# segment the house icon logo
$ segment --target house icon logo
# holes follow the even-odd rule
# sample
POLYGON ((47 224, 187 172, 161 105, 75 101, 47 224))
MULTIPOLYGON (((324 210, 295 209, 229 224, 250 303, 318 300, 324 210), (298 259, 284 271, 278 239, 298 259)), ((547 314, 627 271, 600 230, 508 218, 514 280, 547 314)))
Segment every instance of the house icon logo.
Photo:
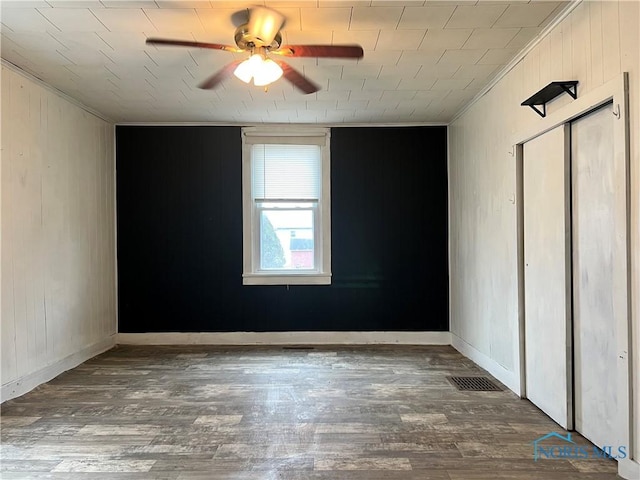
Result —
MULTIPOLYGON (((571 438, 571 433, 567 433, 566 437, 556 432, 551 432, 538 438, 532 442, 534 449, 534 461, 538 461, 541 456, 547 458, 554 458, 558 456, 554 454, 554 450, 566 454, 567 451, 574 451, 576 444, 571 438), (553 438, 561 440, 565 444, 559 445, 549 445, 540 443, 553 438)), ((558 455, 562 457, 566 455, 558 455)))
POLYGON ((566 436, 556 432, 551 432, 530 442, 533 446, 534 450, 534 461, 541 459, 578 459, 601 458, 623 459, 627 457, 628 447, 624 445, 620 445, 616 447, 609 445, 604 445, 601 449, 594 445, 589 445, 584 442, 580 444, 576 443, 572 438, 571 433, 567 433, 566 436))

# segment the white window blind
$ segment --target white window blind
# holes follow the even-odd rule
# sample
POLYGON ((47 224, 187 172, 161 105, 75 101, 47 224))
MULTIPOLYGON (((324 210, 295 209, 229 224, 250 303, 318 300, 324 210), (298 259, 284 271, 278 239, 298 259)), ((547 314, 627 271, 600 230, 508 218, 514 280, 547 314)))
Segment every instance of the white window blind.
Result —
POLYGON ((251 148, 252 168, 252 190, 254 200, 316 200, 320 199, 321 181, 321 147, 317 145, 283 144, 253 144, 251 148))

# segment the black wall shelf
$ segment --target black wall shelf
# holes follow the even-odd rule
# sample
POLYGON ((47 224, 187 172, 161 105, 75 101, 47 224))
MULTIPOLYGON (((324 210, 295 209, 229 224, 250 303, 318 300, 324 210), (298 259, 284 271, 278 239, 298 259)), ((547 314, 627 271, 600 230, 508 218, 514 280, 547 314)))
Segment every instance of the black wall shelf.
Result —
POLYGON ((546 103, 550 101, 563 93, 569 94, 573 99, 577 99, 577 89, 578 81, 554 81, 549 84, 521 103, 521 106, 529 106, 542 117, 546 117, 546 103), (535 107, 537 106, 542 106, 542 111, 535 107))

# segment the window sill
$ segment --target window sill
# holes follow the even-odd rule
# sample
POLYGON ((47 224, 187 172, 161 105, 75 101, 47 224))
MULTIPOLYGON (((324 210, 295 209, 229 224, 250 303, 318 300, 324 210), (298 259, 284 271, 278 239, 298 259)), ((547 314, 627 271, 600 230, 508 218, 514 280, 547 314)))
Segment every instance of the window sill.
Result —
POLYGON ((305 274, 243 274, 243 285, 331 285, 331 274, 319 274, 315 273, 305 274))

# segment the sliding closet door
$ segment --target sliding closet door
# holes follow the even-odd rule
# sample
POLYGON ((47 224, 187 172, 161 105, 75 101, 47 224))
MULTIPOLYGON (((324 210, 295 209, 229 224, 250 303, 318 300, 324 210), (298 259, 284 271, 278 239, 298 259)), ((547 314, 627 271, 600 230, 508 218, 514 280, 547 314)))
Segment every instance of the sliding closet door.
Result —
POLYGON ((575 428, 587 438, 600 447, 619 444, 622 439, 617 438, 620 430, 617 396, 617 319, 626 315, 626 208, 624 162, 617 162, 614 153, 614 124, 616 120, 610 104, 571 123, 571 147, 573 171, 573 232, 575 387, 575 428))
POLYGON ((524 144, 523 153, 524 262, 525 329, 525 355, 526 397, 563 427, 570 428, 570 390, 569 383, 571 338, 567 333, 570 329, 569 250, 568 162, 565 145, 565 126, 560 126, 524 144))

